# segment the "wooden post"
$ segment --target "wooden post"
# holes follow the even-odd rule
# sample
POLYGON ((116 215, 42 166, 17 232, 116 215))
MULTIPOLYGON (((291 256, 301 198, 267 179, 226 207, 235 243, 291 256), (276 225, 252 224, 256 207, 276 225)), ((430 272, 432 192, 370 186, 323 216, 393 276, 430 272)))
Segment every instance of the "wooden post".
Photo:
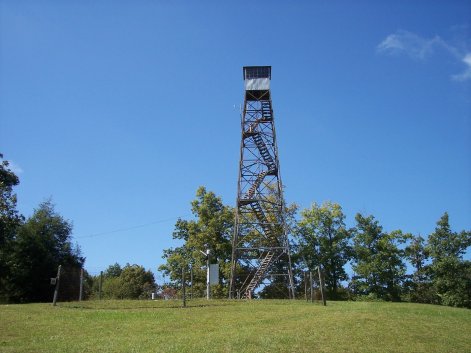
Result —
POLYGON ((59 286, 60 280, 61 269, 61 265, 59 265, 56 279, 56 284, 53 299, 53 306, 56 306, 57 301, 58 297, 59 286))
POLYGON ((305 287, 304 285, 305 289, 304 287, 305 291, 305 300, 308 301, 307 290, 308 286, 307 279, 307 273, 308 272, 304 271, 304 281, 305 287))
POLYGON ((192 299, 193 289, 193 267, 191 264, 190 271, 190 299, 192 299))
POLYGON ((312 304, 313 301, 313 286, 312 271, 309 272, 310 284, 310 300, 312 304))
POLYGON ((80 278, 79 295, 79 301, 82 301, 83 289, 83 282, 84 272, 83 268, 81 268, 80 273, 80 278))
POLYGON ((102 296, 102 285, 103 275, 103 271, 100 271, 99 287, 99 300, 101 300, 102 296))
POLYGON ((324 283, 321 272, 320 266, 318 266, 318 272, 320 288, 321 295, 322 301, 324 306, 326 306, 326 300, 324 290, 324 283))
POLYGON ((183 265, 182 267, 182 293, 183 307, 186 307, 186 292, 185 275, 185 269, 183 265))

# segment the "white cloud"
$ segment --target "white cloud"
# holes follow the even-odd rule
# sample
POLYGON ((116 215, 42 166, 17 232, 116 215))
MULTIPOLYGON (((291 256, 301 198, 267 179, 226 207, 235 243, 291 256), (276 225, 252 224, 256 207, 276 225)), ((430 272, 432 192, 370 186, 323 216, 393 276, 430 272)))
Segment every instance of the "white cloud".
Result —
POLYGON ((457 81, 463 81, 471 79, 471 53, 463 53, 455 47, 448 43, 439 36, 436 36, 428 39, 411 32, 401 30, 389 35, 376 47, 378 53, 389 55, 406 55, 415 60, 424 60, 432 55, 435 50, 443 50, 451 55, 457 60, 463 61, 466 66, 465 70, 461 73, 451 77, 457 81))
POLYGON ((471 79, 471 53, 467 53, 463 59, 462 60, 467 66, 467 67, 464 72, 460 73, 462 74, 453 75, 452 78, 457 81, 464 81, 470 79, 471 79))
POLYGON ((395 55, 401 54, 405 54, 414 59, 424 59, 432 54, 435 45, 441 42, 441 38, 437 37, 430 39, 425 39, 413 33, 405 31, 399 31, 396 33, 388 36, 377 46, 377 52, 395 55))

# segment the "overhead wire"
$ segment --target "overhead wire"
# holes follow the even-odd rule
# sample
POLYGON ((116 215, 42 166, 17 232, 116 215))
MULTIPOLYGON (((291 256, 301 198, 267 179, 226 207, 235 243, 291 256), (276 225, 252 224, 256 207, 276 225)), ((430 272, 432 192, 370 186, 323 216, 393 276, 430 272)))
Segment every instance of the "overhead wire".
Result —
POLYGON ((80 239, 97 237, 110 234, 127 231, 142 228, 161 223, 164 223, 173 220, 179 219, 181 218, 190 216, 189 214, 181 216, 175 217, 174 217, 158 220, 143 224, 127 227, 115 229, 113 230, 96 233, 91 234, 82 236, 76 236, 73 238, 77 239, 80 239))

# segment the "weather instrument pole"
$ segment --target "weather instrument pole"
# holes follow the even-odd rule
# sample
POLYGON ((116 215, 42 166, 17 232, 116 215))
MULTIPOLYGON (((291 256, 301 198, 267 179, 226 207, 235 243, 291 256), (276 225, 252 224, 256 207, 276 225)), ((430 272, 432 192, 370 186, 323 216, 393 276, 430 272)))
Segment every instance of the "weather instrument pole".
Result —
POLYGON ((204 252, 200 250, 201 253, 205 256, 206 262, 206 269, 207 273, 206 284, 206 299, 209 300, 210 298, 210 250, 206 248, 205 252, 204 252))

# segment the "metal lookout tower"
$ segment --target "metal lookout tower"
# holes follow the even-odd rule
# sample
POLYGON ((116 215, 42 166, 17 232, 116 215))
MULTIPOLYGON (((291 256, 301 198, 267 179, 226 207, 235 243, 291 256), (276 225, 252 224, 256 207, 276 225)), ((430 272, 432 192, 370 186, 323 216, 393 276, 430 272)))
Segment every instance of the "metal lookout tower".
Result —
POLYGON ((283 292, 284 297, 294 298, 294 288, 290 254, 284 212, 284 204, 280 174, 273 111, 270 88, 271 66, 251 66, 243 68, 245 88, 244 108, 242 113, 241 122, 242 133, 241 138, 237 201, 237 211, 235 221, 235 229, 232 242, 232 251, 231 274, 229 293, 229 298, 252 298, 255 291, 269 285, 274 285, 283 292))

